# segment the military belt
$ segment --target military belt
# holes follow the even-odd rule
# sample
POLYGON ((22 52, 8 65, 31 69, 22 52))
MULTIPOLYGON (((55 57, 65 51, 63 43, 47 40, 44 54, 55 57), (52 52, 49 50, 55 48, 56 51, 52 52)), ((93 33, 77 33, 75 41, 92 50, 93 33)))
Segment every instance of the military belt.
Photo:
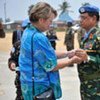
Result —
POLYGON ((95 73, 88 75, 82 75, 82 77, 84 81, 87 80, 91 80, 100 78, 100 70, 98 71, 95 72, 95 73))

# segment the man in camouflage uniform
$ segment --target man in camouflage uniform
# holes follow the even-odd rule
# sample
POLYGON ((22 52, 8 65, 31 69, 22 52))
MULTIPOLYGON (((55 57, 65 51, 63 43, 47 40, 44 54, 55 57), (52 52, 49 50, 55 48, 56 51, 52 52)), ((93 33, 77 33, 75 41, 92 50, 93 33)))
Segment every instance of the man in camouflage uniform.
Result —
POLYGON ((88 55, 88 60, 78 65, 78 69, 79 75, 81 86, 80 90, 81 92, 81 96, 82 100, 100 100, 100 30, 96 27, 99 20, 99 10, 98 8, 91 5, 86 5, 88 6, 83 6, 79 9, 80 15, 80 21, 81 27, 85 29, 86 31, 85 35, 82 41, 81 40, 81 45, 80 45, 82 49, 86 50, 86 51, 88 55))
POLYGON ((16 93, 17 95, 15 100, 23 100, 21 89, 20 80, 20 74, 19 69, 18 65, 19 67, 18 60, 18 59, 20 51, 20 41, 17 41, 13 46, 13 47, 11 51, 11 55, 10 53, 11 56, 8 60, 8 65, 10 70, 15 71, 16 71, 15 85, 17 90, 16 89, 16 93))
POLYGON ((73 49, 74 49, 74 32, 72 28, 72 22, 68 22, 67 24, 67 28, 64 41, 64 45, 66 46, 67 51, 69 51, 73 49))
POLYGON ((56 40, 58 40, 58 38, 56 34, 56 31, 54 30, 54 26, 51 26, 49 30, 46 32, 46 36, 49 40, 53 48, 56 50, 56 40))

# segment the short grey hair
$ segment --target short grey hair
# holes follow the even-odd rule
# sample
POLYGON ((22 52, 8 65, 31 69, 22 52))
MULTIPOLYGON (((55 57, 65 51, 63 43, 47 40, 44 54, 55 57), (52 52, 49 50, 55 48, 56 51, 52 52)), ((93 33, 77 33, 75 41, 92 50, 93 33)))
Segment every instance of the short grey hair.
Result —
POLYGON ((39 20, 41 18, 48 19, 49 18, 51 13, 54 13, 55 17, 57 16, 57 12, 54 8, 53 10, 53 6, 52 8, 48 3, 42 2, 40 2, 35 5, 33 7, 30 11, 29 15, 30 19, 30 21, 35 22, 39 20))

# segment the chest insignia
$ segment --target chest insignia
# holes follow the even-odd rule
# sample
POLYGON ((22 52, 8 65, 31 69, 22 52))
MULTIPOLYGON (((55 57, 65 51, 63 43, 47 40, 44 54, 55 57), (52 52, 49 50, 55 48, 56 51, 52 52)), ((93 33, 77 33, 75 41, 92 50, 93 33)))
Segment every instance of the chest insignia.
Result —
POLYGON ((93 34, 90 33, 89 39, 93 39, 93 34))

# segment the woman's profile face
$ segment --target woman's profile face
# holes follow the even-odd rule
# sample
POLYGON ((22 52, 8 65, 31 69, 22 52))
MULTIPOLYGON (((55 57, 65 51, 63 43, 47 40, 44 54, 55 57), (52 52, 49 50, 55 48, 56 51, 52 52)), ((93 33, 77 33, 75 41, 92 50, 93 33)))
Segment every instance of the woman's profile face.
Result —
POLYGON ((55 17, 55 16, 52 12, 50 16, 48 19, 43 19, 43 21, 41 23, 41 27, 43 31, 45 31, 49 29, 51 24, 52 24, 53 20, 55 17))

